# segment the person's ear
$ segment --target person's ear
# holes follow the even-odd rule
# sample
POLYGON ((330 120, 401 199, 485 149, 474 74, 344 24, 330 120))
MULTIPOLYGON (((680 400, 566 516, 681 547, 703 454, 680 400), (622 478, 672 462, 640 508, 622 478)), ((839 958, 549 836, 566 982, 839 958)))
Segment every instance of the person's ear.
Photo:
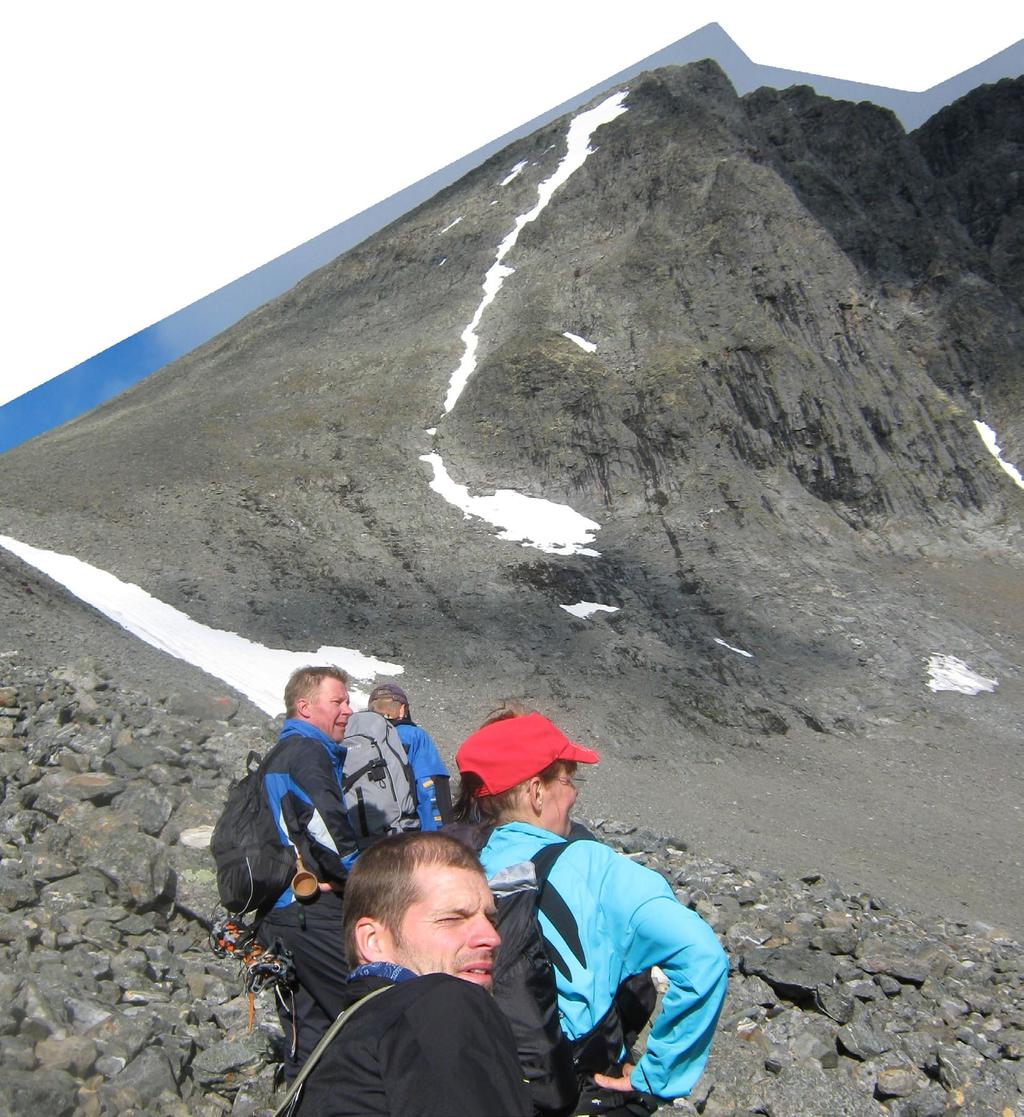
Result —
POLYGON ((311 704, 308 698, 304 697, 298 697, 295 703, 295 710, 297 717, 303 720, 309 720, 311 704))
POLYGON ((540 814, 543 805, 544 797, 544 785, 542 780, 538 776, 534 776, 529 781, 527 787, 527 799, 531 809, 534 814, 540 814))
POLYGON ((361 962, 394 961, 394 944, 392 935, 380 921, 367 916, 357 920, 353 932, 357 951, 361 962))

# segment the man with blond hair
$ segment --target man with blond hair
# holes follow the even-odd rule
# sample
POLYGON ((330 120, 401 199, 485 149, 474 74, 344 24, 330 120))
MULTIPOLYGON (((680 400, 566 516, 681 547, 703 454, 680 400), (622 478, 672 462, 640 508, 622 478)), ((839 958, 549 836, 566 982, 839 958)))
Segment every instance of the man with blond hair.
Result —
POLYGON ((258 934, 261 945, 275 955, 285 948, 292 956, 297 984, 291 995, 278 997, 278 1010, 286 1041, 285 1075, 291 1081, 341 1008, 347 973, 341 946, 342 898, 348 871, 356 856, 356 843, 343 798, 342 771, 345 749, 340 745, 351 712, 347 674, 336 666, 306 666, 293 672, 284 690, 286 717, 277 742, 264 762, 263 789, 282 844, 293 847, 307 869, 321 882, 312 896, 300 899, 287 887, 261 921, 258 934))

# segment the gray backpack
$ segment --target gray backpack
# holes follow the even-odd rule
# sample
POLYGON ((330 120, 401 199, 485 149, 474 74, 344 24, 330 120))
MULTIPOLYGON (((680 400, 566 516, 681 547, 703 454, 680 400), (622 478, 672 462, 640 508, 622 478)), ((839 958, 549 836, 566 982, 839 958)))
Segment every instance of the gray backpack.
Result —
POLYGON ((347 750, 343 766, 343 792, 346 806, 359 849, 363 850, 382 837, 420 828, 414 782, 405 748, 394 726, 380 714, 370 711, 353 714, 349 719, 342 744, 347 750))

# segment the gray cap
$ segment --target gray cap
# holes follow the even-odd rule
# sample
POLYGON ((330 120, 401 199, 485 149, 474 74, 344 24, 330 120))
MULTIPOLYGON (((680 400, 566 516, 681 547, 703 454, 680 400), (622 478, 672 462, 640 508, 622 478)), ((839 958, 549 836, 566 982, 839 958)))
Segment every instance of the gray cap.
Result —
POLYGON ((389 698, 402 704, 409 706, 409 702, 406 693, 396 683, 384 683, 375 687, 369 695, 368 704, 372 705, 376 700, 384 698, 389 698))

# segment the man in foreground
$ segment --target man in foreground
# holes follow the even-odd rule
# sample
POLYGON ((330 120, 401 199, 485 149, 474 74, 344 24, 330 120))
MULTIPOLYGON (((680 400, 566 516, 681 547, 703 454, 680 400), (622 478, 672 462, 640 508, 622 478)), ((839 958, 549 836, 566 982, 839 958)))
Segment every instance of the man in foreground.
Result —
POLYGON ((385 839, 362 854, 346 882, 344 934, 350 972, 344 1008, 379 990, 385 991, 359 1005, 310 1069, 297 1112, 312 1117, 528 1117, 532 1112, 508 1023, 489 995, 494 954, 500 939, 492 923, 495 905, 479 862, 461 842, 441 833, 411 833, 385 839))
POLYGON ((357 847, 342 795, 341 774, 345 751, 340 745, 351 711, 346 673, 335 666, 309 666, 293 671, 284 691, 286 717, 278 741, 266 758, 263 789, 282 844, 294 846, 305 867, 322 883, 312 898, 300 902, 288 887, 260 923, 258 937, 262 946, 275 955, 283 945, 292 955, 297 986, 291 994, 278 997, 278 1010, 288 1050, 285 1060, 285 1077, 291 1082, 315 1045, 341 1009, 348 971, 341 953, 342 894, 349 867, 357 847))

